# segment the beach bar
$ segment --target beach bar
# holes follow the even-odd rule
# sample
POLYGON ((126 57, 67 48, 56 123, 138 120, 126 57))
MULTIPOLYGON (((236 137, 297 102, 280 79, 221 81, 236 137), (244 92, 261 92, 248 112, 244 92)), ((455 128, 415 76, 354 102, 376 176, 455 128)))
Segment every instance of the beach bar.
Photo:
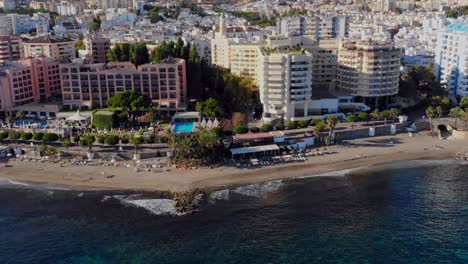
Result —
POLYGON ((249 147, 235 148, 230 150, 232 155, 232 158, 241 157, 239 156, 245 157, 245 155, 249 155, 250 154, 254 155, 259 154, 259 153, 264 155, 269 154, 274 155, 279 152, 280 148, 275 144, 274 144, 269 145, 255 146, 249 147))

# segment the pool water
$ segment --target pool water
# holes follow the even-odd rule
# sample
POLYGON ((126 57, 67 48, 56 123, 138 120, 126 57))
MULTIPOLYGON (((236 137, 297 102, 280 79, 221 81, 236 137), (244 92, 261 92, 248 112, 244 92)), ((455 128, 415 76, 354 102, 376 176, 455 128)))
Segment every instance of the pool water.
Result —
POLYGON ((49 124, 45 121, 28 120, 18 120, 20 121, 15 121, 15 126, 23 126, 21 125, 27 126, 35 124, 38 124, 39 127, 44 127, 48 125, 49 124))
POLYGON ((195 127, 195 123, 193 122, 176 122, 173 131, 177 133, 189 133, 193 132, 193 131, 195 127))

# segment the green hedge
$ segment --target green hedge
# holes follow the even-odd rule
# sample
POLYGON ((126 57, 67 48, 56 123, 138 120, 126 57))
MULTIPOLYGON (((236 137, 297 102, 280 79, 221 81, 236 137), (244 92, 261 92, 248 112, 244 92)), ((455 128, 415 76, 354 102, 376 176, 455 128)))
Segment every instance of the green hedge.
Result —
POLYGON ((122 144, 128 144, 129 142, 129 136, 127 135, 123 135, 121 139, 122 144))
POLYGON ((105 142, 106 136, 104 135, 99 135, 97 138, 97 142, 100 144, 104 144, 105 142))
POLYGON ((7 131, 3 131, 1 132, 0 133, 0 140, 2 140, 8 138, 9 133, 7 131))
POLYGON ((106 112, 100 113, 99 111, 94 114, 93 115, 92 122, 92 126, 93 126, 100 130, 105 129, 109 130, 117 126, 116 117, 115 113, 111 112, 106 112))
POLYGON ((60 138, 59 137, 57 134, 53 133, 45 133, 42 138, 42 141, 47 142, 51 142, 56 141, 60 138))
POLYGON ((271 132, 269 131, 273 130, 273 128, 271 124, 263 124, 261 128, 262 131, 265 132, 271 132))
POLYGON ((19 138, 19 133, 15 131, 11 131, 8 135, 8 139, 11 140, 15 140, 19 138))
POLYGON ((260 132, 260 128, 258 127, 251 127, 250 130, 250 132, 255 133, 256 133, 260 132))
POLYGON ((25 132, 21 134, 20 139, 23 140, 28 140, 32 139, 33 135, 33 134, 29 132, 25 132))
POLYGON ((115 145, 119 143, 119 137, 115 135, 107 135, 109 136, 105 137, 104 143, 107 145, 111 145, 111 146, 115 145))
POLYGON ((275 126, 276 130, 279 130, 280 131, 285 129, 285 125, 283 123, 279 123, 275 126))
POLYGON ((233 132, 236 134, 243 134, 248 133, 249 129, 247 126, 243 125, 239 125, 239 126, 234 127, 233 132))
POLYGON ((41 132, 37 132, 35 134, 34 132, 32 139, 34 140, 38 140, 36 141, 42 140, 42 139, 44 135, 45 134, 41 132))

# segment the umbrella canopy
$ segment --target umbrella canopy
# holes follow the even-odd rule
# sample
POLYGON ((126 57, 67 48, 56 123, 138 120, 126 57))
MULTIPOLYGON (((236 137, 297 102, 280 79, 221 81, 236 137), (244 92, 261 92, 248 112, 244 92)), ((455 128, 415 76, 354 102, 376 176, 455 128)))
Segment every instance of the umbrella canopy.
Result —
POLYGON ((77 112, 73 115, 67 118, 66 119, 66 120, 73 121, 84 121, 88 119, 90 117, 81 114, 79 110, 77 110, 77 112))

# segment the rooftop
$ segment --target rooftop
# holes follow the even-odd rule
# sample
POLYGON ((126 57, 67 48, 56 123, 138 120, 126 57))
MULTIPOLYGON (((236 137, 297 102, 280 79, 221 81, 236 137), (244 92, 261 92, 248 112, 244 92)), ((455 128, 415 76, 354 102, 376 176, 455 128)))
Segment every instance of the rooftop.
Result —
POLYGON ((447 29, 452 30, 464 32, 468 32, 468 21, 462 21, 458 23, 448 26, 447 29))
POLYGON ((40 44, 53 43, 72 42, 72 40, 63 38, 55 37, 53 37, 49 35, 45 36, 41 36, 25 41, 25 43, 36 43, 40 44))

